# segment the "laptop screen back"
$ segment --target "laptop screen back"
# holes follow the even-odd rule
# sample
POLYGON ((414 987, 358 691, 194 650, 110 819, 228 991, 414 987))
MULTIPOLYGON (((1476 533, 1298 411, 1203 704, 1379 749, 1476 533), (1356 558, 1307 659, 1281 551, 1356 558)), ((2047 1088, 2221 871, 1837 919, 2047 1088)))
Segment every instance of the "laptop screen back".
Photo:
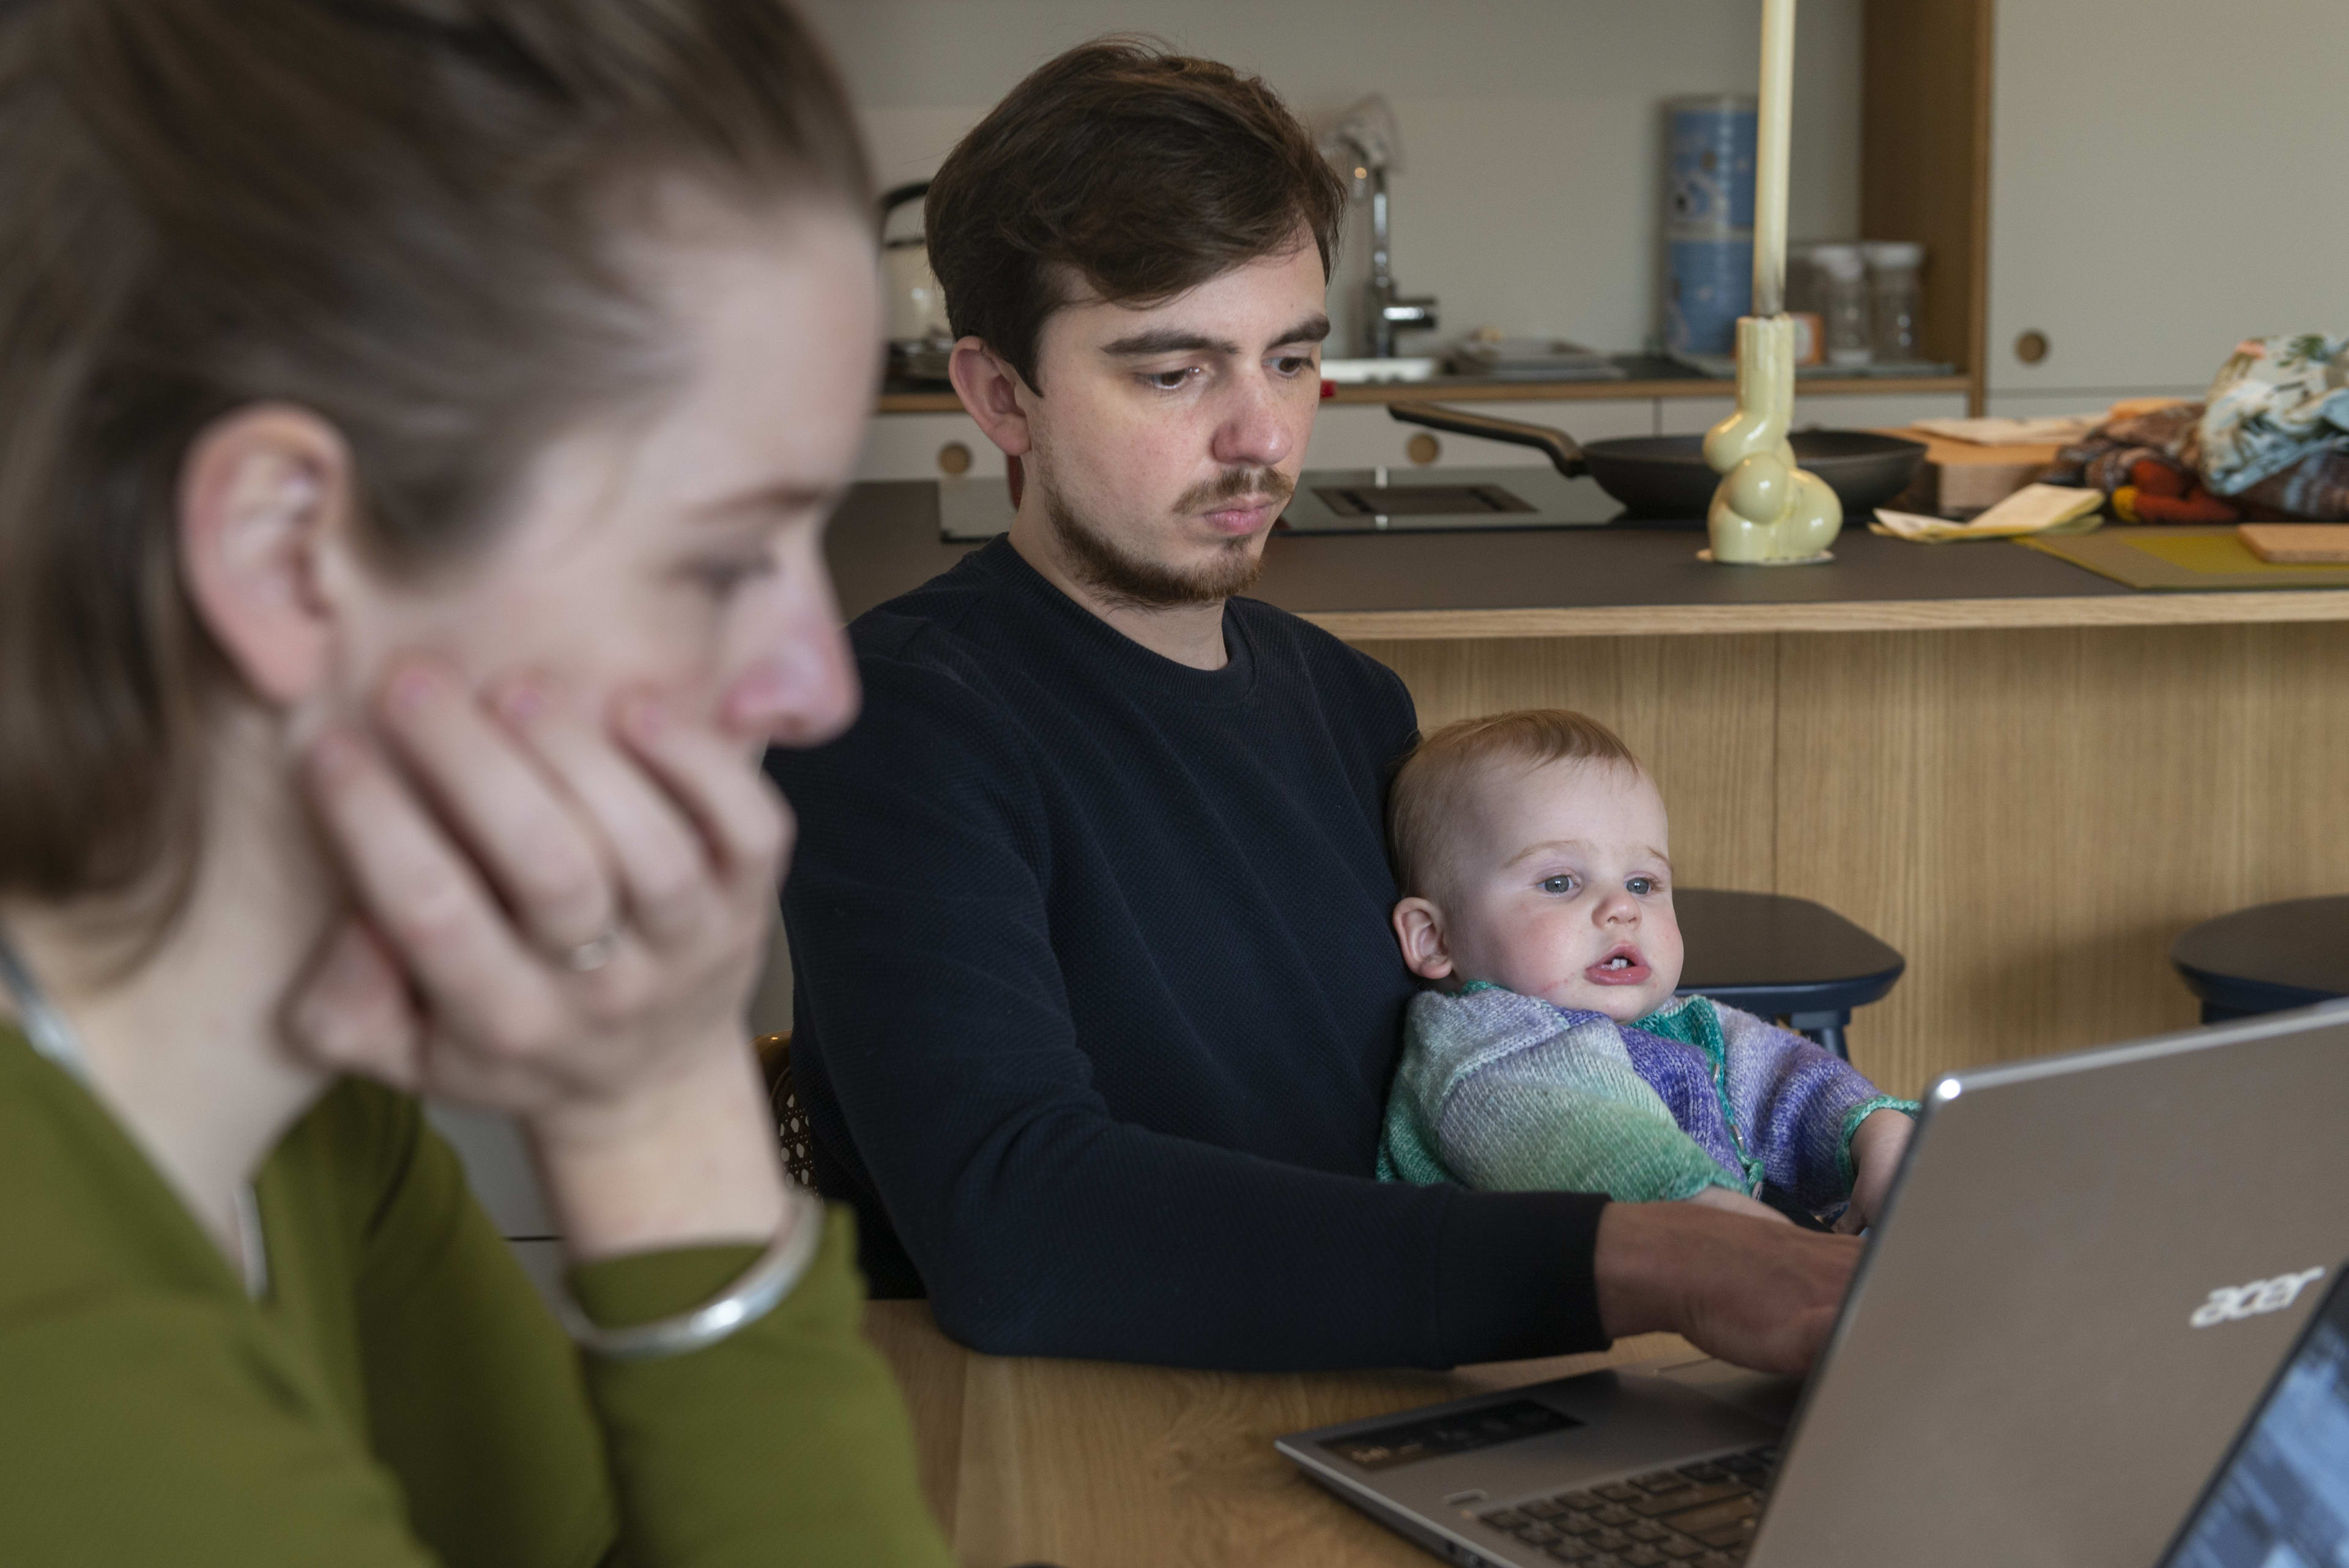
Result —
POLYGON ((2349 1252, 2349 1209, 2342 1204, 2338 1150, 2349 1107, 2349 1005, 2337 1004, 2080 1054, 1971 1070, 1939 1084, 1826 1358, 1797 1414, 1753 1552, 1752 1568, 1804 1568, 1893 1559, 1910 1568, 2137 1568, 2158 1561, 2314 1310, 2329 1268, 2349 1252))
POLYGON ((2338 1269, 2329 1295, 2209 1490, 2167 1561, 2167 1568, 2327 1568, 2349 1561, 2349 1288, 2338 1269))

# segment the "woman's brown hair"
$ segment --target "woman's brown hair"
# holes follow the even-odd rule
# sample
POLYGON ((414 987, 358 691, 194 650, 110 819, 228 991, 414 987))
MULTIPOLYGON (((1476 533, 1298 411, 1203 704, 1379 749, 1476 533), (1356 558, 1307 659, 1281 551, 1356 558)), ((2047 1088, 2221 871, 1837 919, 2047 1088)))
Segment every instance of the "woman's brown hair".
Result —
POLYGON ((0 893, 54 898, 138 890, 176 909, 191 871, 205 699, 225 670, 182 593, 175 542, 176 485, 186 450, 208 422, 264 400, 301 404, 336 425, 352 450, 367 540, 389 568, 448 558, 478 535, 517 470, 554 431, 597 408, 644 395, 675 373, 654 317, 615 258, 618 208, 658 176, 679 173, 750 203, 812 192, 864 206, 870 182, 842 88, 816 42, 777 0, 36 0, 0 11, 0 893))

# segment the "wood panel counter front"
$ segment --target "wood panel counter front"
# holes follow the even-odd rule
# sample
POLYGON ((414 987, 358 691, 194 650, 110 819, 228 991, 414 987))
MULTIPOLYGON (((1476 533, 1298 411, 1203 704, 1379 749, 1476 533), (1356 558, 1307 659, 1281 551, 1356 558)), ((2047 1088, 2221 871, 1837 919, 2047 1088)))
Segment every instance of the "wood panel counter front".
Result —
MULTIPOLYGON (((1397 670, 1413 691, 1424 727, 1503 708, 1557 704, 1588 711, 1616 727, 1655 774, 1672 814, 1675 874, 1682 884, 1782 892, 1822 900, 1901 950, 1910 967, 1888 1001, 1858 1012, 1849 1036, 1855 1062, 1894 1093, 1915 1094, 1941 1071, 2191 1025, 2196 1008, 2165 961, 2168 940, 2191 923, 2251 903, 2349 890, 2349 590, 2140 594, 2039 553, 1996 542, 1921 547, 1847 527, 1826 566, 1720 568, 1695 561, 1699 529, 1615 528, 1273 538, 1255 596, 1308 618, 1397 670)), ((942 542, 930 483, 859 485, 834 521, 828 552, 849 617, 949 568, 969 546, 942 542)))

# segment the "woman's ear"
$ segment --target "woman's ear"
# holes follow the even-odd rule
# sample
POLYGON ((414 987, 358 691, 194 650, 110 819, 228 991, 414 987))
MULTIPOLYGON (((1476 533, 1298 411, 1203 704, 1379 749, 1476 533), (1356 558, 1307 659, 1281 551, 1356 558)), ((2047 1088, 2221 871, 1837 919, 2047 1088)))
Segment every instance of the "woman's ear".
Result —
POLYGON ((966 410, 989 441, 1014 460, 1025 454, 1033 445, 1027 410, 1021 405, 1020 393, 1028 389, 1019 372, 978 337, 964 337, 955 344, 948 364, 949 379, 966 410))
POLYGON ((356 506, 348 448, 333 426, 306 410, 286 405, 254 405, 223 416, 202 431, 189 450, 179 478, 177 529, 182 573, 194 607, 214 639, 256 694, 277 706, 291 705, 317 689, 330 668, 336 623, 322 557, 347 534, 356 506))
POLYGON ((1423 979, 1437 981, 1450 977, 1455 968, 1444 941, 1441 909, 1427 899, 1415 896, 1403 898, 1395 906, 1391 917, 1407 969, 1423 979))

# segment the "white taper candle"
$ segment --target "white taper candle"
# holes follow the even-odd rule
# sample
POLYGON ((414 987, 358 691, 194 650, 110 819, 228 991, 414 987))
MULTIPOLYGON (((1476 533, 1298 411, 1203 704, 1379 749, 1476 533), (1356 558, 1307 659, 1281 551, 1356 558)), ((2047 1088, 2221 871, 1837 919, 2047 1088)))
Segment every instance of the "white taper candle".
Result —
POLYGON ((1790 130, 1795 0, 1764 0, 1760 87, 1756 149, 1757 170, 1753 256, 1753 314, 1766 318, 1784 310, 1790 130))

